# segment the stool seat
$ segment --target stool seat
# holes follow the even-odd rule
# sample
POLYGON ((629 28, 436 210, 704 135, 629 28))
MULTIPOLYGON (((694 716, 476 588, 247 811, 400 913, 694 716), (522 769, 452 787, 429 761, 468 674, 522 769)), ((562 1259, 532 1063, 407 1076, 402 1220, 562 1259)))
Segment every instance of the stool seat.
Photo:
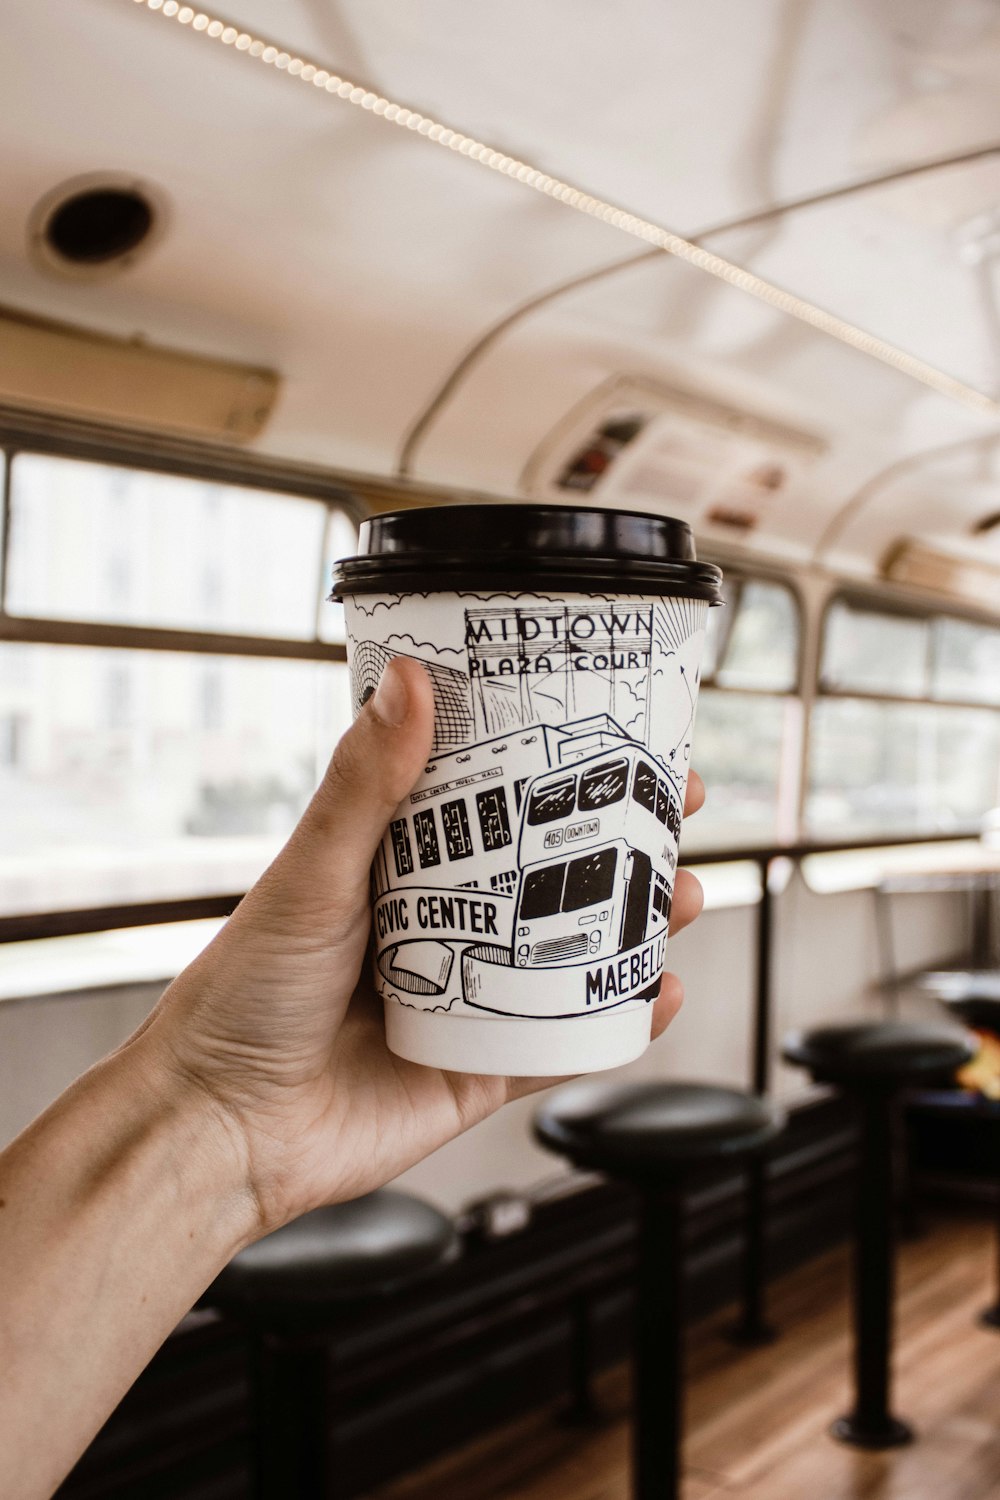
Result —
POLYGON ((847 1085, 884 1082, 896 1086, 946 1076, 965 1063, 974 1055, 974 1044, 966 1032, 943 1023, 914 1021, 860 1022, 821 1026, 787 1036, 782 1052, 787 1062, 809 1069, 815 1079, 847 1085))
POLYGON ((218 1276, 200 1302, 250 1317, 286 1314, 364 1297, 380 1296, 456 1254, 458 1237, 450 1220, 427 1203, 395 1190, 379 1190, 353 1201, 321 1208, 306 1214, 240 1252, 218 1276))
POLYGON ((733 1089, 707 1084, 679 1082, 615 1083, 587 1080, 564 1087, 542 1105, 535 1116, 535 1132, 541 1143, 580 1164, 622 1176, 644 1176, 663 1172, 674 1176, 689 1164, 719 1162, 748 1155, 764 1147, 783 1128, 783 1112, 764 1100, 733 1089))

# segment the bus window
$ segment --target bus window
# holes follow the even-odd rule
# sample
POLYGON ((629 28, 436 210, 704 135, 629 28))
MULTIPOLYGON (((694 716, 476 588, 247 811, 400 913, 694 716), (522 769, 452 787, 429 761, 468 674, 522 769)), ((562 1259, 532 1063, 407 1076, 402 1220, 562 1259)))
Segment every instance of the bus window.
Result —
POLYGON ((519 912, 520 919, 529 920, 556 915, 560 909, 566 865, 561 863, 531 871, 525 876, 519 912))
POLYGON ((440 851, 433 809, 424 809, 414 813, 414 822, 419 862, 422 869, 440 865, 440 851))
POLYGON ((681 831, 681 815, 675 803, 670 800, 667 812, 667 825, 668 829, 675 839, 679 840, 681 831))
POLYGON ((665 782, 658 779, 656 787, 656 816, 658 821, 665 824, 668 816, 669 800, 668 790, 665 782))
POLYGON ((411 845, 406 819, 401 818, 393 821, 390 826, 390 830, 397 874, 402 877, 411 873, 414 868, 411 845))
POLYGON ((582 812, 602 808, 621 800, 626 794, 628 775, 628 763, 625 758, 604 763, 581 774, 578 808, 582 812))
POLYGON ((468 818, 464 799, 459 798, 451 802, 443 804, 441 811, 445 838, 449 859, 456 860, 471 856, 473 849, 468 818))
POLYGON ((562 905, 563 912, 574 911, 612 898, 617 860, 617 851, 612 847, 580 857, 569 862, 562 905))
POLYGON ((516 780, 513 787, 516 811, 520 813, 523 797, 523 789, 529 779, 528 777, 523 777, 516 780))
POLYGON ((657 791, 657 777, 655 771, 644 760, 638 760, 636 764, 632 793, 633 799, 652 814, 656 815, 657 791))
POLYGON ((661 879, 657 877, 655 882, 652 901, 653 910, 665 920, 669 920, 671 908, 671 897, 667 888, 661 879))
POLYGON ((511 840, 507 802, 504 788, 500 786, 477 794, 476 801, 484 849, 489 853, 510 844, 511 840))
POLYGON ((575 777, 569 776, 556 781, 541 785, 532 791, 529 801, 527 820, 529 825, 544 824, 571 815, 574 809, 576 788, 575 777))

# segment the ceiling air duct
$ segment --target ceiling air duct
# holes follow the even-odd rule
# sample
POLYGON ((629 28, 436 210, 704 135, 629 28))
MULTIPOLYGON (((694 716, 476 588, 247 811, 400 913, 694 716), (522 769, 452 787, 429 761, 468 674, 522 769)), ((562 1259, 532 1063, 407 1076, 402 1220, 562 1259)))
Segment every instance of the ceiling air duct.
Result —
POLYGON ((8 406, 205 439, 246 442, 260 434, 275 404, 280 380, 273 370, 178 352, 136 340, 119 339, 0 307, 0 403, 8 406))
POLYGON ((886 555, 882 567, 882 574, 887 580, 938 593, 997 612, 1000 601, 1000 556, 993 557, 977 555, 915 538, 906 538, 897 542, 886 555))
POLYGON ((800 481, 806 469, 824 452, 824 440, 767 417, 638 376, 611 378, 583 399, 547 437, 529 461, 521 480, 524 492, 536 498, 571 500, 584 493, 602 505, 645 508, 659 506, 700 530, 712 526, 722 533, 743 535, 766 523, 775 505, 800 481))

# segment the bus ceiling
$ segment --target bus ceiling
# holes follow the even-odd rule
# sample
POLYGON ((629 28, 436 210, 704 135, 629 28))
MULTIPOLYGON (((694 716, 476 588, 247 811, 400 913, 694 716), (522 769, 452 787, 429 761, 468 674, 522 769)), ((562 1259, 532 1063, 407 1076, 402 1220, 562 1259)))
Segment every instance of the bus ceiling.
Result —
POLYGON ((707 551, 773 557, 986 603, 1000 580, 997 263, 1000 252, 1000 20, 981 0, 915 10, 901 29, 890 4, 726 9, 685 0, 669 16, 652 0, 580 15, 572 0, 484 9, 449 0, 398 7, 385 0, 288 0, 279 13, 259 0, 232 0, 223 14, 160 0, 7 0, 0 70, 0 250, 4 263, 5 342, 19 339, 0 397, 6 411, 111 420, 139 432, 159 427, 257 457, 418 486, 415 498, 461 490, 672 511, 692 521, 707 551))

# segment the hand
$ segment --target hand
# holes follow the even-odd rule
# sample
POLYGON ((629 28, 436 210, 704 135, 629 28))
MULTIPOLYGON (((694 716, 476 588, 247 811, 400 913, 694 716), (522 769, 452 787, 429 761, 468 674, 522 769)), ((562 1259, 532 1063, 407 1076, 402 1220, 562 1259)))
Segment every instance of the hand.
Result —
MULTIPOLYGON (((447 1072, 410 1063, 388 1052, 380 1004, 368 974, 369 867, 393 810, 411 789, 432 751, 433 703, 430 681, 418 663, 398 658, 386 667, 378 690, 336 749, 325 778, 290 840, 209 947, 171 986, 143 1029, 125 1046, 142 1050, 183 1085, 203 1094, 236 1152, 255 1210, 251 1239, 313 1208, 373 1190, 506 1102, 556 1080, 491 1077, 447 1072)), ((670 932, 686 927, 702 909, 701 887, 689 871, 677 872, 670 932)), ((659 1036, 679 1009, 684 993, 675 975, 666 974, 655 1007, 652 1035, 659 1036)), ((684 813, 696 812, 705 798, 701 779, 691 773, 684 813)))

